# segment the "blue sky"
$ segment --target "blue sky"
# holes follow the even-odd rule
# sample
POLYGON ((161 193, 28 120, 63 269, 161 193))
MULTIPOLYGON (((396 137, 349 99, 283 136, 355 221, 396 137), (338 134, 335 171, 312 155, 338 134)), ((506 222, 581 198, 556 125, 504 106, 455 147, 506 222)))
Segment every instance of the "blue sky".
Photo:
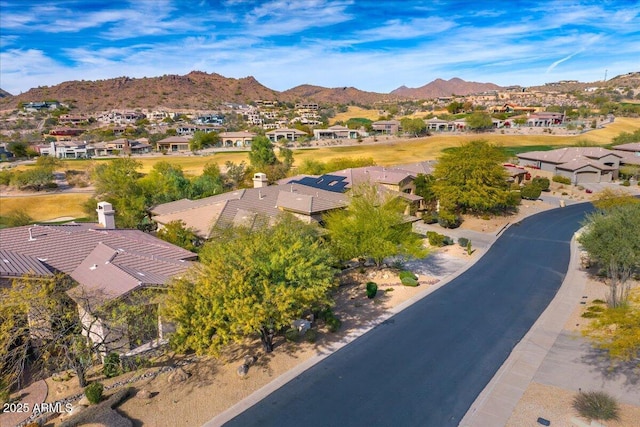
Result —
POLYGON ((455 77, 470 81, 526 86, 567 79, 589 82, 620 74, 640 70, 640 1, 623 0, 471 1, 297 0, 251 1, 239 0, 215 1, 142 0, 130 1, 50 1, 0 0, 0 88, 16 95, 33 87, 54 85, 69 80, 97 80, 125 76, 137 78, 186 73, 196 70, 237 78, 251 76, 272 89, 283 90, 305 83, 329 87, 354 86, 362 90, 388 92, 400 86, 419 87, 437 78, 449 79, 455 77))

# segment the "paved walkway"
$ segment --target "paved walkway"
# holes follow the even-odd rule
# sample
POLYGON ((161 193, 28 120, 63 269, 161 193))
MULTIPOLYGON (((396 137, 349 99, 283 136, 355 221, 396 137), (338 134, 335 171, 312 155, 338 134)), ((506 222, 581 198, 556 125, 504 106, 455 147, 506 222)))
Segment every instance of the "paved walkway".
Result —
POLYGON ((13 427, 21 423, 31 416, 34 405, 44 402, 48 393, 48 388, 46 383, 43 379, 32 384, 19 392, 19 398, 14 401, 16 411, 12 412, 0 413, 0 427, 13 427))

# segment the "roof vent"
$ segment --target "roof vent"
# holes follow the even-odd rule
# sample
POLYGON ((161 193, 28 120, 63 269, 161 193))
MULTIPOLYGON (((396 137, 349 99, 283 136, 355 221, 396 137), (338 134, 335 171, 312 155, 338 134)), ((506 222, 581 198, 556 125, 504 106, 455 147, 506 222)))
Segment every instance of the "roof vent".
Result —
POLYGON ((97 264, 93 264, 90 268, 90 270, 95 270, 99 267, 98 266, 97 264))
POLYGON ((33 228, 31 226, 29 229, 28 227, 29 237, 29 241, 32 241, 37 240, 33 237, 32 232, 33 228))

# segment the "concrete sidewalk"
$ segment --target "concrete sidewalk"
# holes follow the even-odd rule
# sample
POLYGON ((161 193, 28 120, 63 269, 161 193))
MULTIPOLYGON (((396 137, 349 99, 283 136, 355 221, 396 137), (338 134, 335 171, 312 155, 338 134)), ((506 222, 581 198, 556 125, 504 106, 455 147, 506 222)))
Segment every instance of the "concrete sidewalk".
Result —
POLYGON ((465 427, 481 427, 504 426, 510 417, 519 401, 543 363, 549 352, 561 333, 572 312, 581 299, 587 278, 587 273, 579 269, 579 253, 577 244, 574 237, 571 243, 571 255, 567 274, 557 294, 547 308, 524 337, 516 346, 505 362, 468 410, 459 425, 465 427))

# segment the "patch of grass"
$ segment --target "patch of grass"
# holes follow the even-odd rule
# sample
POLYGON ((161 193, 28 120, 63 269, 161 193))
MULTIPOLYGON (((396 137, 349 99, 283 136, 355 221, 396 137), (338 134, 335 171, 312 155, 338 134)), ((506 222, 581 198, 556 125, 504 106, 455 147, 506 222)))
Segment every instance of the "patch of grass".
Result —
POLYGON ((83 194, 72 193, 68 194, 55 194, 37 195, 26 197, 3 197, 0 202, 0 217, 7 217, 12 212, 20 210, 25 213, 35 221, 45 221, 61 217, 85 217, 85 213, 82 206, 91 196, 90 194, 83 194))

